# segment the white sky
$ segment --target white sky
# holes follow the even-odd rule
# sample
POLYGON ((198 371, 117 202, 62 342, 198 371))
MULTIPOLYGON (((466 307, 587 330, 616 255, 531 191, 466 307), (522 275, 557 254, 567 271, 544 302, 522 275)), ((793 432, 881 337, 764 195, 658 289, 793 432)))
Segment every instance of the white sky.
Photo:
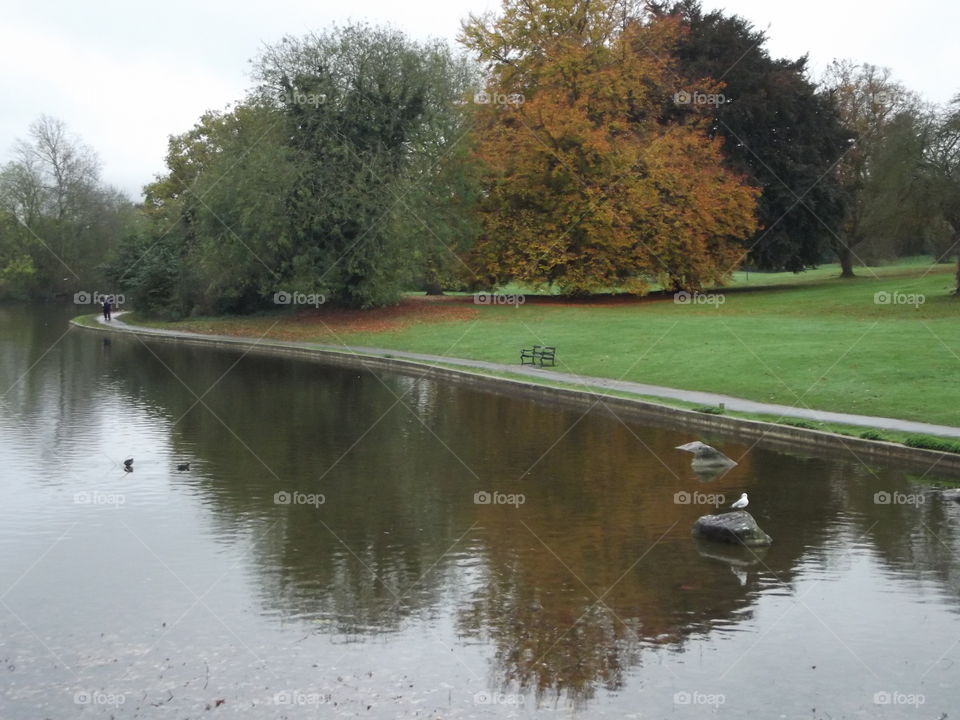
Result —
MULTIPOLYGON (((166 0, 160 3, 133 3, 128 0, 0 0, 0 160, 7 161, 14 138, 25 137, 29 123, 42 113, 58 117, 100 154, 104 179, 139 199, 141 187, 162 171, 167 136, 188 130, 206 109, 220 109, 241 98, 249 84, 249 60, 258 54, 261 47, 282 37, 353 20, 392 25, 416 37, 443 37, 453 40, 465 15, 499 7, 499 0, 365 0, 335 3, 324 0, 273 0, 253 3, 242 0, 166 0)), ((832 58, 845 57, 891 67, 899 80, 931 101, 944 102, 960 91, 960 42, 960 4, 952 0, 915 0, 907 5, 889 0, 809 0, 800 3, 769 0, 704 0, 704 6, 742 15, 768 32, 768 49, 776 56, 796 57, 808 52, 817 75, 832 58)))

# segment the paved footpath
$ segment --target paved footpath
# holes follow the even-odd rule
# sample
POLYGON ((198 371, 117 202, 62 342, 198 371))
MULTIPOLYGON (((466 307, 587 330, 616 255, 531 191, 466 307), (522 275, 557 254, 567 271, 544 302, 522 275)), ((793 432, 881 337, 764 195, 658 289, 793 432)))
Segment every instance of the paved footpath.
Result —
MULTIPOLYGON (((441 363, 454 366, 500 372, 558 382, 652 397, 666 398, 694 403, 705 406, 716 406, 722 403, 729 410, 851 425, 921 434, 960 438, 960 427, 955 427, 882 417, 823 411, 806 408, 758 402, 715 393, 685 390, 621 380, 587 376, 534 367, 409 352, 391 349, 356 346, 332 345, 185 332, 130 325, 119 319, 119 312, 108 325, 115 330, 154 336, 199 338, 244 346, 257 345, 324 350, 365 355, 389 356, 432 364, 441 363)), ((100 317, 99 322, 106 327, 107 323, 100 317)))

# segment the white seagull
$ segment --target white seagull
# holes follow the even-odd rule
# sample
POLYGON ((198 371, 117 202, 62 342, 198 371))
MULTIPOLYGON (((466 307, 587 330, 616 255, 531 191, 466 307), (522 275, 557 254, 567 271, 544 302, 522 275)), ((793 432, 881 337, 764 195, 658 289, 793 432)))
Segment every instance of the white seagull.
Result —
POLYGON ((742 509, 747 507, 749 503, 747 493, 742 493, 739 499, 732 504, 731 507, 733 509, 742 509))

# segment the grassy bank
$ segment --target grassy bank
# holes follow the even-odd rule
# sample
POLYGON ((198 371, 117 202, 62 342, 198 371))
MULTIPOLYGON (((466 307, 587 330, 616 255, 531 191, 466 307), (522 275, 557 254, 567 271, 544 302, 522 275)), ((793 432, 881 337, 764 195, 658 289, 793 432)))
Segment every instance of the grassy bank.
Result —
POLYGON ((877 415, 960 426, 956 380, 960 372, 960 302, 952 298, 953 266, 910 262, 861 272, 857 279, 841 280, 830 265, 805 275, 741 275, 709 303, 676 304, 670 297, 604 298, 586 302, 564 302, 552 297, 528 297, 522 306, 475 305, 470 297, 412 298, 397 308, 363 313, 326 309, 238 318, 201 318, 175 323, 148 323, 173 329, 280 338, 331 344, 362 345, 509 363, 517 362, 518 348, 536 343, 558 346, 558 370, 726 394, 750 399, 818 409, 877 415))

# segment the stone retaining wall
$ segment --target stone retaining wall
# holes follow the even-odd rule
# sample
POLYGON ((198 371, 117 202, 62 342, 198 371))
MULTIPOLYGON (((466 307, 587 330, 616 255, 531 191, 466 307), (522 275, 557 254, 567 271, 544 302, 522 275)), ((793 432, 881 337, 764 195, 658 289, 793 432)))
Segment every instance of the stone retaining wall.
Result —
POLYGON ((580 408, 606 407, 621 418, 651 423, 679 430, 700 430, 725 439, 772 449, 793 451, 804 450, 814 454, 855 461, 870 462, 944 475, 960 475, 960 454, 908 447, 903 445, 760 421, 706 413, 668 406, 644 400, 605 395, 579 388, 548 386, 522 380, 497 377, 467 370, 439 367, 412 360, 305 347, 279 341, 260 341, 247 338, 224 338, 131 327, 94 327, 71 321, 76 327, 97 331, 130 334, 153 340, 244 350, 251 354, 288 355, 348 368, 365 368, 440 380, 499 393, 580 408))

